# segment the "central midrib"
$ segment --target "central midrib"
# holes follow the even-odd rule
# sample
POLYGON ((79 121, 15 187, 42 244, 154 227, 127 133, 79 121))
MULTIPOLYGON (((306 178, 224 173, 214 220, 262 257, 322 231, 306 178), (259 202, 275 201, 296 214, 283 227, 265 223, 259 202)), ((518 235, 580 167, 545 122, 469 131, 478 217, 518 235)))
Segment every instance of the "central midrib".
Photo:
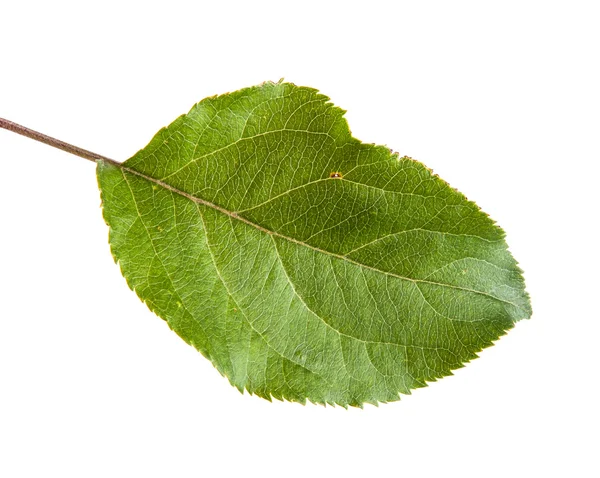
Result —
POLYGON ((218 205, 180 190, 162 181, 130 168, 121 163, 115 163, 111 162, 110 164, 118 167, 123 171, 137 176, 197 203, 213 209, 225 215, 248 225, 266 234, 277 237, 301 246, 306 247, 320 253, 342 260, 360 267, 374 272, 410 282, 416 284, 418 283, 427 284, 459 290, 488 297, 503 303, 509 304, 520 310, 522 309, 519 305, 492 295, 485 292, 454 285, 421 279, 416 279, 385 271, 376 268, 351 259, 345 256, 328 251, 272 230, 268 229, 218 205))

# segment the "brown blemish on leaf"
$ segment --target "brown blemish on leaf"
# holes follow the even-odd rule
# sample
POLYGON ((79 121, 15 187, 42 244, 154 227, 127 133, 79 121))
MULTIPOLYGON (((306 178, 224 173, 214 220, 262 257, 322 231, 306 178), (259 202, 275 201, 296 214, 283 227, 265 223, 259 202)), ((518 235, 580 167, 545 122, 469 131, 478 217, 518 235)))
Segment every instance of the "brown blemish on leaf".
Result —
POLYGON ((330 178, 339 179, 343 178, 342 177, 342 173, 340 172, 334 172, 330 173, 330 178))

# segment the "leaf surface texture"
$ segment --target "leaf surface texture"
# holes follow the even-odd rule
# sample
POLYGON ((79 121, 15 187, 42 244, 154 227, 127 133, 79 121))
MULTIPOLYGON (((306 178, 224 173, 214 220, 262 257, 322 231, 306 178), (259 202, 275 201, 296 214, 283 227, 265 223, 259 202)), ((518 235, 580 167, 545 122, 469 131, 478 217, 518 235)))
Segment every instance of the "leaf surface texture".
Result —
POLYGON ((503 231, 475 205, 418 162, 392 154, 386 147, 363 143, 352 137, 342 111, 315 90, 286 83, 266 84, 203 100, 154 137, 148 146, 121 165, 99 162, 98 175, 105 219, 110 227, 110 247, 131 289, 182 338, 202 352, 235 387, 263 397, 351 406, 397 400, 400 394, 452 373, 531 312, 520 269, 507 249, 503 231))

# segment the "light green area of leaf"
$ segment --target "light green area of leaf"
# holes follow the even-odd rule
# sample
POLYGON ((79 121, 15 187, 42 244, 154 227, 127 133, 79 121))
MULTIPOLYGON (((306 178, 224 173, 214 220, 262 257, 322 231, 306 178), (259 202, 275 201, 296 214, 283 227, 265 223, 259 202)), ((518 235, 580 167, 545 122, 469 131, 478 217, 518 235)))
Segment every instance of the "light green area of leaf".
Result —
POLYGON ((452 373, 531 312, 521 273, 504 240, 504 233, 484 212, 418 162, 391 154, 387 148, 363 143, 352 137, 342 111, 315 90, 284 83, 266 84, 203 100, 154 137, 148 146, 120 166, 99 162, 98 175, 112 251, 131 289, 182 338, 203 353, 234 386, 262 397, 350 406, 397 400, 400 394, 452 373))

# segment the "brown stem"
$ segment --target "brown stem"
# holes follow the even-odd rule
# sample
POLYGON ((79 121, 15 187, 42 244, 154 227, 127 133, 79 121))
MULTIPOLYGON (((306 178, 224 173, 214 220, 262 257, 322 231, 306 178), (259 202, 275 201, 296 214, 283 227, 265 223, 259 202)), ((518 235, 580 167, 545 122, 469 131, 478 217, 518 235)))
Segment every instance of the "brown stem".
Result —
POLYGON ((83 158, 95 162, 101 161, 116 165, 121 164, 111 159, 78 147, 35 131, 13 122, 2 118, 0 118, 0 127, 54 147, 83 158))

